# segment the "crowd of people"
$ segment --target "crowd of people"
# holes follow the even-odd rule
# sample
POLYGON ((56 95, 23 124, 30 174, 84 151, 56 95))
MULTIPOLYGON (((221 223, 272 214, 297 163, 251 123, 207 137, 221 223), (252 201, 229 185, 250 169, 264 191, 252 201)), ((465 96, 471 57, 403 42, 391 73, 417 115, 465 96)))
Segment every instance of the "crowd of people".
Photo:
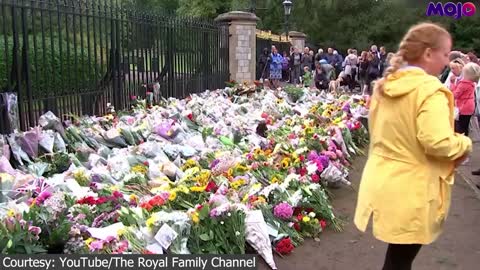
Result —
MULTIPOLYGON (((460 51, 452 51, 449 55, 449 64, 439 78, 446 88, 452 91, 455 102, 455 132, 468 136, 471 135, 476 135, 477 139, 479 135, 480 103, 480 66, 479 60, 473 52, 464 53, 460 51), (472 130, 477 134, 469 134, 472 130)), ((473 175, 480 175, 480 169, 472 172, 473 175)))
POLYGON ((371 94, 373 81, 381 77, 384 71, 388 66, 389 59, 393 56, 393 52, 388 54, 384 46, 379 48, 373 44, 369 50, 362 51, 359 55, 357 49, 348 49, 345 57, 336 50, 332 48, 328 48, 326 52, 320 48, 316 54, 309 47, 305 47, 302 52, 297 47, 291 47, 289 52, 284 52, 280 54, 275 46, 272 46, 271 52, 265 47, 258 60, 257 70, 259 71, 257 79, 264 81, 268 80, 272 87, 278 87, 280 81, 296 84, 303 83, 303 76, 308 73, 312 73, 313 81, 311 86, 321 90, 334 89, 341 87, 349 91, 360 91, 366 94, 371 94))

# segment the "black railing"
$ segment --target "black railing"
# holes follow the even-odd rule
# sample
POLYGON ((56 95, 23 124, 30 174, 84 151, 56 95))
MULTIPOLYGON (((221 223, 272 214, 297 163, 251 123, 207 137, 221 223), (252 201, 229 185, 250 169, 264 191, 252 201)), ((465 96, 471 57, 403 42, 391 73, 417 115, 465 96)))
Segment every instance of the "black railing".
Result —
MULTIPOLYGON (((132 96, 145 96, 148 86, 158 82, 160 86, 160 96, 181 98, 204 90, 223 87, 229 77, 228 64, 228 27, 210 21, 135 10, 129 6, 129 1, 110 0, 0 0, 0 80, 1 92, 12 92, 18 95, 19 124, 22 130, 38 124, 39 117, 48 110, 64 118, 70 115, 99 115, 106 112, 108 102, 118 110, 129 108, 132 96)), ((4 125, 0 125, 0 133, 10 132, 4 125)))

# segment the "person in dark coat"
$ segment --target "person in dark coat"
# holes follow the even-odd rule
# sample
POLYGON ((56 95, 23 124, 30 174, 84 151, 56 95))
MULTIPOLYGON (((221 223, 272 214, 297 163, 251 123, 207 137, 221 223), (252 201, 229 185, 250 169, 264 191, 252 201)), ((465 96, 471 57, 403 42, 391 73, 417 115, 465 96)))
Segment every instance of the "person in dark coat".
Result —
POLYGON ((258 74, 257 77, 258 80, 267 79, 269 78, 269 53, 267 48, 265 48, 262 50, 262 54, 259 56, 257 74, 258 74))
POLYGON ((325 57, 325 60, 327 60, 327 63, 333 66, 335 66, 334 63, 335 63, 336 57, 333 53, 334 50, 332 48, 328 48, 328 51, 325 57))
POLYGON ((327 72, 322 66, 323 65, 319 62, 314 65, 316 66, 314 74, 314 79, 315 87, 320 90, 327 90, 329 86, 330 80, 328 77, 327 72))

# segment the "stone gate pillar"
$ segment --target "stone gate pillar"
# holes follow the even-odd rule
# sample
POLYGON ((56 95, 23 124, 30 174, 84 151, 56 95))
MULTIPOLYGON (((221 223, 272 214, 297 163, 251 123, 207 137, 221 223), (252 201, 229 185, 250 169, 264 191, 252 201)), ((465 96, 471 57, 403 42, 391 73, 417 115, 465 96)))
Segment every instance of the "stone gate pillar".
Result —
POLYGON ((218 16, 214 21, 221 23, 226 23, 228 26, 230 38, 229 39, 229 60, 230 80, 234 80, 238 82, 251 82, 255 80, 256 68, 256 26, 259 19, 255 14, 241 11, 232 11, 218 16))
POLYGON ((302 53, 305 46, 305 41, 307 36, 304 33, 295 31, 290 31, 289 33, 289 37, 293 46, 294 46, 300 50, 302 53))

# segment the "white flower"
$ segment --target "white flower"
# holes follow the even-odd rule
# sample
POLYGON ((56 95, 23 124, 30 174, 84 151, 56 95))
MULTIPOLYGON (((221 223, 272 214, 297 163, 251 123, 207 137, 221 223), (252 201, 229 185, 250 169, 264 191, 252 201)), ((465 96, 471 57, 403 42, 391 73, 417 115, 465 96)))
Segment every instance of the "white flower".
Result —
POLYGON ((220 224, 223 225, 224 225, 224 221, 221 221, 220 224))
POLYGON ((314 218, 315 218, 316 214, 314 212, 310 212, 308 215, 309 217, 314 218))
POLYGON ((231 215, 230 211, 228 214, 227 212, 227 216, 230 217, 231 215))
POLYGON ((317 165, 315 164, 317 163, 309 162, 307 164, 307 171, 309 175, 311 175, 315 173, 318 169, 317 165))
POLYGON ((238 232, 237 230, 235 233, 236 236, 239 236, 240 234, 239 230, 238 232))

